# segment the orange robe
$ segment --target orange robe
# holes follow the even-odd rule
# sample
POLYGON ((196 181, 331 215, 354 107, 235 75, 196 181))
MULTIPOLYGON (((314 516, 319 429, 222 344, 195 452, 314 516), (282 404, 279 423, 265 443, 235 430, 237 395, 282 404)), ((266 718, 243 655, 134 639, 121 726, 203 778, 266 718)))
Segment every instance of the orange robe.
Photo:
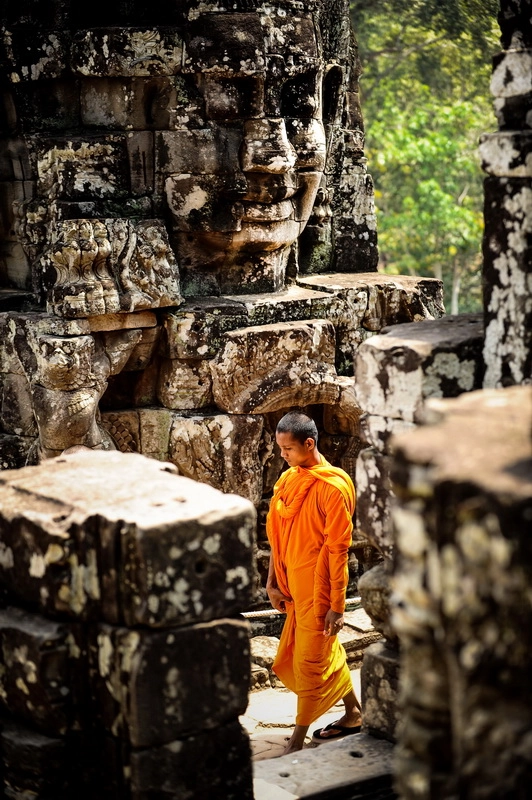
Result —
POLYGON ((328 609, 343 614, 348 576, 347 563, 352 531, 352 519, 355 503, 355 491, 351 480, 345 471, 333 467, 322 457, 321 464, 310 468, 293 467, 284 472, 275 486, 267 521, 267 532, 271 547, 277 584, 281 592, 294 601, 287 605, 287 615, 273 669, 285 685, 298 695, 296 724, 308 726, 353 689, 344 649, 336 636, 323 636, 324 619, 328 609))

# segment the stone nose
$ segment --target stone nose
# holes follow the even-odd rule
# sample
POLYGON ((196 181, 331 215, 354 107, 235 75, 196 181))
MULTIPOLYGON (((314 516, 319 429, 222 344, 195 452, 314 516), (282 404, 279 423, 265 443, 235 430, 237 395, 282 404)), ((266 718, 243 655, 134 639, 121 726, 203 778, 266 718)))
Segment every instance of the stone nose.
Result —
POLYGON ((296 153, 288 138, 283 118, 274 119, 255 119, 247 120, 244 125, 244 140, 242 144, 240 155, 241 166, 244 173, 249 172, 255 172, 281 174, 288 172, 294 167, 297 158, 296 153))

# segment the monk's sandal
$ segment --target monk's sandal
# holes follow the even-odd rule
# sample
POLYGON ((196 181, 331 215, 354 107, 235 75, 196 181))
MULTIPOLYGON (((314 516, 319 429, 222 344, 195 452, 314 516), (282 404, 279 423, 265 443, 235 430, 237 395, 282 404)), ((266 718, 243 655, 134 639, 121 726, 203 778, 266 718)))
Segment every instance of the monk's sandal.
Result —
POLYGON ((361 732, 361 726, 349 727, 342 726, 337 723, 331 723, 323 728, 318 729, 313 733, 312 740, 320 742, 332 741, 340 739, 350 735, 357 734, 361 732), (329 735, 322 736, 326 731, 331 731, 329 735), (338 731, 336 733, 332 733, 332 731, 338 731))

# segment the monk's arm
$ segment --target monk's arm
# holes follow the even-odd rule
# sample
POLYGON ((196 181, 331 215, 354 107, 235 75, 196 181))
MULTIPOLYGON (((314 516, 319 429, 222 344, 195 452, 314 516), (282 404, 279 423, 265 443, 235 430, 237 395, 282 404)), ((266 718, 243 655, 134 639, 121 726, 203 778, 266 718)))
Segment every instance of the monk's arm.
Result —
POLYGON ((278 586, 275 570, 273 554, 270 554, 269 567, 268 575, 266 585, 266 590, 270 601, 274 609, 286 614, 286 603, 291 601, 291 599, 283 595, 278 586))

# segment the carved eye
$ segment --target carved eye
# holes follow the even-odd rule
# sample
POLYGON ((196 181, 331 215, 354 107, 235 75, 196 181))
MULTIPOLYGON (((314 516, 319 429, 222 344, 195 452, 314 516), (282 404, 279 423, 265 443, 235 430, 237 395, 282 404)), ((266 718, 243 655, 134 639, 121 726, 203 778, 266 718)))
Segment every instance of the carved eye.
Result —
POLYGON ((301 118, 312 118, 318 116, 320 103, 319 89, 316 71, 308 72, 285 81, 281 90, 280 103, 280 113, 282 117, 288 118, 292 117, 301 118))

